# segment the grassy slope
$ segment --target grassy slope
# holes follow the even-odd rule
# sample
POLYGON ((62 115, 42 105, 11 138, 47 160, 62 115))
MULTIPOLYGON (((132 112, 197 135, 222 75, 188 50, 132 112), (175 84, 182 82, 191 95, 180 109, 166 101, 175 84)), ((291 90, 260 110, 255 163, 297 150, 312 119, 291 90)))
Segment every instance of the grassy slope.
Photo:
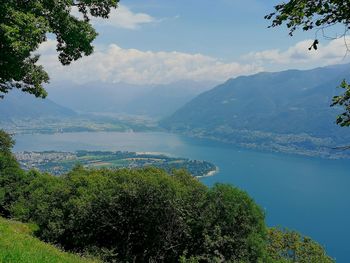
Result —
POLYGON ((88 260, 75 255, 63 252, 51 245, 45 243, 31 236, 31 231, 28 225, 18 222, 7 220, 0 217, 0 263, 14 263, 18 262, 25 263, 59 263, 63 262, 68 263, 96 263, 99 261, 88 260))

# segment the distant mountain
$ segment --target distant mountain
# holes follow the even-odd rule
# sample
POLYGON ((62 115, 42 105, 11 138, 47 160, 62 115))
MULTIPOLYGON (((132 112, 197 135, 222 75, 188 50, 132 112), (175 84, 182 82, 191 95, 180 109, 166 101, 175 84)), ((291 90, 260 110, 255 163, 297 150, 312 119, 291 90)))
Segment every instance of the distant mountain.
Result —
POLYGON ((244 76, 229 80, 209 91, 203 93, 188 103, 171 116, 161 122, 162 126, 172 131, 184 133, 198 137, 208 138, 249 147, 281 150, 285 147, 290 147, 295 150, 286 149, 286 151, 296 152, 305 149, 311 150, 316 152, 336 144, 350 142, 350 130, 338 127, 335 123, 335 119, 340 109, 330 108, 332 96, 342 92, 334 87, 339 85, 342 79, 350 76, 350 65, 338 65, 329 67, 303 71, 297 70, 291 70, 273 73, 261 73, 250 76, 244 76))
POLYGON ((119 113, 139 115, 144 115, 157 118, 167 116, 173 113, 196 96, 214 86, 213 82, 180 81, 175 83, 164 85, 148 86, 134 85, 122 83, 111 83, 93 82, 80 85, 67 82, 54 83, 48 86, 49 98, 60 104, 78 111, 85 112, 102 112, 119 113))
POLYGON ((156 86, 150 90, 130 101, 125 109, 126 113, 146 115, 153 117, 165 117, 170 115, 190 101, 198 95, 203 92, 213 87, 215 84, 211 82, 180 81, 175 83, 164 85, 160 85, 156 86))
POLYGON ((17 90, 12 90, 2 99, 0 99, 0 121, 9 121, 13 119, 26 119, 30 118, 53 117, 61 118, 64 117, 70 117, 75 115, 74 111, 68 108, 59 105, 55 103, 49 99, 43 99, 35 98, 35 96, 27 94, 17 90))
POLYGON ((67 81, 65 82, 59 82, 53 83, 47 86, 48 98, 59 104, 77 111, 84 112, 107 112, 122 113, 130 101, 150 90, 151 90, 151 87, 144 86, 139 86, 122 83, 115 83, 91 82, 84 84, 77 84, 67 81))

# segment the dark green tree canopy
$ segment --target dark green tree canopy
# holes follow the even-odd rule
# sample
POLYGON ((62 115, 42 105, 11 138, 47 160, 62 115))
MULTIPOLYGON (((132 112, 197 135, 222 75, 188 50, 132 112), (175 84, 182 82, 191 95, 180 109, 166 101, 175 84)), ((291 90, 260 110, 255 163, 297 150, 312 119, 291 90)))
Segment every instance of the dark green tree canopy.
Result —
POLYGON ((58 58, 63 65, 67 65, 85 55, 90 55, 93 51, 92 41, 96 38, 97 34, 89 21, 91 17, 98 17, 107 18, 112 8, 116 8, 119 0, 9 0, 0 2, 0 96, 4 96, 11 88, 18 88, 35 96, 44 98, 47 94, 42 85, 48 82, 49 78, 43 67, 36 64, 40 56, 32 54, 42 42, 46 41, 48 32, 56 35, 57 43, 58 58), (79 19, 71 14, 72 7, 76 7, 83 16, 83 19, 79 19))
MULTIPOLYGON (((345 38, 350 27, 350 1, 338 0, 291 0, 286 3, 282 3, 275 6, 275 11, 265 16, 266 19, 272 20, 270 27, 276 27, 285 24, 287 27, 291 36, 293 35, 294 31, 301 29, 305 31, 316 30, 316 37, 317 35, 317 31, 321 30, 323 34, 323 29, 336 25, 344 25, 344 31, 340 33, 340 37, 344 37, 346 51, 349 52, 349 46, 345 38)), ((346 91, 341 95, 334 97, 331 106, 339 106, 343 108, 344 112, 337 117, 336 123, 341 126, 350 126, 350 87, 345 80, 339 86, 346 91)), ((317 50, 319 42, 316 38, 309 49, 313 49, 317 50)))
POLYGON ((284 22, 289 29, 290 36, 293 32, 301 27, 303 30, 307 31, 313 29, 318 29, 338 24, 344 24, 348 30, 350 28, 350 2, 342 0, 290 0, 290 1, 275 6, 275 11, 265 17, 267 19, 271 19, 272 21, 271 27, 281 26, 284 22))
POLYGON ((4 130, 0 129, 0 152, 3 153, 11 153, 12 147, 13 147, 15 142, 14 141, 12 137, 7 133, 4 130))

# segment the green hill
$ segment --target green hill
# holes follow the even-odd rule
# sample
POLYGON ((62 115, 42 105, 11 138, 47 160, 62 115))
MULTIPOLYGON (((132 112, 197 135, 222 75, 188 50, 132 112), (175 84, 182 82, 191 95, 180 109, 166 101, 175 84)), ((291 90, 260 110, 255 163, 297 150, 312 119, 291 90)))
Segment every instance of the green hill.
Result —
POLYGON ((25 224, 0 218, 0 262, 3 263, 54 263, 88 263, 99 262, 92 260, 84 259, 76 255, 63 252, 51 245, 45 243, 35 238, 31 234, 31 230, 29 226, 25 224))

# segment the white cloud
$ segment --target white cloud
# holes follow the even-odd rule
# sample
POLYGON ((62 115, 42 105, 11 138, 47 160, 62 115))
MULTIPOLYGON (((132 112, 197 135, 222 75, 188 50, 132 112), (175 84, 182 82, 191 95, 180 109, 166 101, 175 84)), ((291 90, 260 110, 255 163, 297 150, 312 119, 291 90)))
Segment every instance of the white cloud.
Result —
POLYGON ((39 53, 43 55, 40 60, 53 79, 69 80, 80 83, 91 81, 120 82, 124 82, 134 84, 164 84, 186 79, 201 81, 202 80, 223 81, 232 77, 244 74, 251 74, 262 70, 262 68, 252 64, 242 64, 235 62, 224 62, 216 58, 200 54, 192 54, 180 52, 163 52, 143 51, 135 49, 124 49, 114 44, 111 45, 106 48, 97 50, 92 56, 84 57, 68 66, 63 67, 59 64, 55 50, 55 41, 49 40, 40 46, 39 53))
POLYGON ((129 29, 135 29, 139 26, 143 24, 154 22, 157 20, 148 14, 144 13, 136 13, 132 12, 129 8, 123 5, 119 5, 117 9, 112 11, 109 18, 107 19, 97 19, 93 21, 98 24, 103 24, 112 26, 117 27, 129 29))
MULTIPOLYGON (((274 49, 257 52, 251 52, 243 58, 250 61, 252 60, 259 64, 263 64, 268 67, 273 65, 278 66, 303 68, 304 67, 309 67, 322 66, 334 64, 343 63, 349 60, 349 58, 346 54, 346 45, 343 38, 342 38, 319 44, 318 50, 309 50, 309 48, 313 42, 311 39, 299 42, 293 46, 284 51, 278 49, 274 49)), ((350 44, 350 37, 345 40, 350 44)))
MULTIPOLYGON (((79 83, 83 83, 91 81, 118 82, 122 82, 134 84, 164 84, 186 79, 198 81, 224 81, 235 76, 252 74, 264 70, 280 70, 294 68, 302 69, 341 63, 344 63, 344 57, 346 50, 344 39, 337 39, 324 44, 320 44, 318 50, 308 50, 313 41, 307 40, 300 42, 284 51, 277 49, 251 53, 243 57, 245 62, 225 62, 219 59, 201 54, 193 54, 181 52, 165 52, 143 51, 135 49, 124 49, 115 44, 102 48, 98 48, 95 53, 88 57, 84 57, 68 66, 63 67, 58 61, 55 49, 56 41, 50 40, 42 44, 38 52, 42 55, 40 61, 49 73, 52 79, 61 80, 68 80, 79 83)), ((346 57, 347 62, 350 57, 346 57)))
MULTIPOLYGON (((154 22, 158 22, 155 18, 148 14, 144 13, 136 13, 132 11, 124 5, 119 4, 117 9, 112 9, 108 19, 98 18, 93 17, 91 20, 92 24, 97 25, 106 25, 115 27, 119 28, 130 29, 136 29, 143 24, 151 23, 154 22)), ((72 8, 71 14, 79 18, 83 18, 82 17, 77 8, 72 8)))

